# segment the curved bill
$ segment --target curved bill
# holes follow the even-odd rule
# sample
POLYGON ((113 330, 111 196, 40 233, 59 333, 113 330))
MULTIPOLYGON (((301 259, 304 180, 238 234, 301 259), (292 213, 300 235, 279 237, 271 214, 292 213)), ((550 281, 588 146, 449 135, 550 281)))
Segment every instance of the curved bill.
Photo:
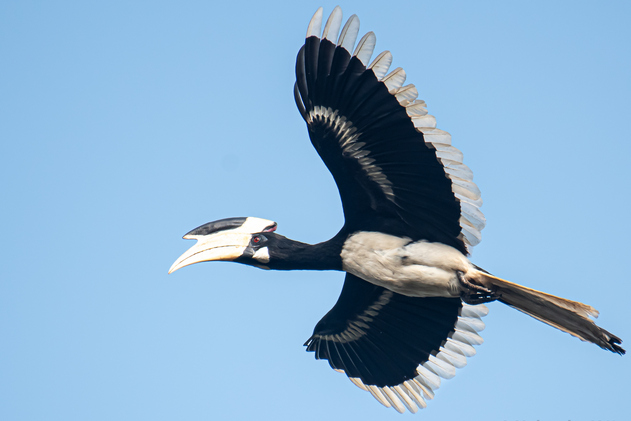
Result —
POLYGON ((250 242, 251 234, 242 232, 226 231, 228 232, 220 232, 208 235, 187 235, 183 238, 190 239, 196 239, 197 243, 189 249, 176 260, 169 270, 169 274, 183 267, 196 263, 208 261, 232 261, 243 255, 250 242))

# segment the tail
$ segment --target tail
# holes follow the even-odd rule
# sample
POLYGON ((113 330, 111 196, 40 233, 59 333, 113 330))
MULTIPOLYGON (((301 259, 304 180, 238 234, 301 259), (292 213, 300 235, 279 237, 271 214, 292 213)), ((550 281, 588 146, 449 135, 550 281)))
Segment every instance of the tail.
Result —
POLYGON ((584 341, 592 342, 602 348, 623 355, 626 351, 620 346, 622 339, 599 327, 588 316, 598 317, 599 312, 589 305, 569 300, 522 286, 496 277, 484 272, 480 272, 481 278, 477 280, 484 286, 499 295, 498 300, 560 330, 568 333, 584 341))

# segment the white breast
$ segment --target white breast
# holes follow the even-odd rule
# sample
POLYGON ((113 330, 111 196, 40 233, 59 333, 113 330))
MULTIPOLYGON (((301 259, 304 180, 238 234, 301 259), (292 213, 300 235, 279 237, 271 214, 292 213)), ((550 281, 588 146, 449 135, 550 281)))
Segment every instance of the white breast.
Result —
POLYGON ((460 284, 456 275, 456 270, 465 273, 475 269, 466 257, 456 249, 441 243, 433 243, 425 241, 411 242, 410 238, 403 238, 376 232, 359 232, 350 236, 344 243, 341 254, 344 270, 374 284, 407 296, 428 297, 436 296, 447 297, 456 297, 460 295, 460 284))

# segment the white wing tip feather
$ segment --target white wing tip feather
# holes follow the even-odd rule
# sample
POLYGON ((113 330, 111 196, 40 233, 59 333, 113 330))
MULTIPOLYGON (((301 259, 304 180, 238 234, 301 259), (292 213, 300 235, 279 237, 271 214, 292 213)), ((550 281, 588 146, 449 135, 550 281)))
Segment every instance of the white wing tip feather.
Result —
POLYGON ((370 31, 363 36, 358 43, 353 55, 359 59, 365 66, 367 66, 374 51, 376 44, 376 37, 374 33, 370 31))
POLYGON ((306 38, 313 36, 320 37, 323 12, 323 7, 319 7, 314 14, 308 26, 306 38))
MULTIPOLYGON (((464 303, 454 329, 454 334, 446 340, 444 344, 435 355, 431 355, 427 361, 417 367, 417 376, 398 385, 381 387, 364 384, 361 379, 348 377, 350 381, 362 390, 367 391, 384 406, 393 408, 398 412, 403 413, 406 409, 413 413, 427 406, 426 400, 434 399, 434 391, 440 387, 441 379, 448 379, 454 377, 457 368, 463 368, 467 363, 466 358, 474 356, 476 352, 472 345, 480 345, 484 340, 476 333, 484 329, 484 322, 480 319, 488 314, 488 308, 483 305, 469 305, 464 303)), ((344 370, 335 370, 341 372, 344 370)))
POLYGON ((328 39, 334 43, 337 41, 341 25, 342 19, 342 11, 340 6, 336 6, 329 17, 327 21, 324 29, 322 35, 322 39, 328 39))

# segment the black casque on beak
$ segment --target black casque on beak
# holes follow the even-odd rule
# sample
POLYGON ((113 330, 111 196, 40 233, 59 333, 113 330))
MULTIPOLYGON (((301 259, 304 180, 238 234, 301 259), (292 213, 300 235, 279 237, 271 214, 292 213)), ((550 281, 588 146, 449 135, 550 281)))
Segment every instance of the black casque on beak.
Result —
POLYGON ((237 228, 242 226, 246 221, 248 217, 234 217, 232 218, 227 218, 207 223, 200 226, 190 231, 182 237, 186 239, 188 235, 189 236, 202 236, 211 234, 220 231, 237 228))

